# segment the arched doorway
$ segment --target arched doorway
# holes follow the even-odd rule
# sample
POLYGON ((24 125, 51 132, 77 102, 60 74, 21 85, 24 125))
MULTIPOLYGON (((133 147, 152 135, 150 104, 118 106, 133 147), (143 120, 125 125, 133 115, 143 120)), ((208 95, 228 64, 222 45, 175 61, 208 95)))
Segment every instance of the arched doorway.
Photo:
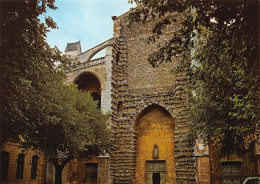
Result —
POLYGON ((76 79, 75 84, 77 84, 79 90, 88 91, 91 95, 92 96, 94 101, 98 100, 98 108, 102 107, 101 106, 101 86, 99 80, 93 74, 89 73, 85 73, 81 75, 76 79))
POLYGON ((174 121, 171 115, 165 109, 158 105, 153 105, 148 107, 139 114, 135 123, 135 130, 137 134, 136 149, 137 154, 136 157, 135 179, 136 183, 141 184, 158 184, 167 183, 172 184, 176 182, 175 164, 174 157, 174 121))

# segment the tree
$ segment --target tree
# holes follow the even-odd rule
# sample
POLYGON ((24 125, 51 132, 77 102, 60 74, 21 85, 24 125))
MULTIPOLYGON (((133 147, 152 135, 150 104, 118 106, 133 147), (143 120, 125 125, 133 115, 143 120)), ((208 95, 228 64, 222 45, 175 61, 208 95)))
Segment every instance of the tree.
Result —
POLYGON ((64 83, 66 78, 65 71, 72 67, 72 61, 61 54, 57 48, 50 48, 46 41, 46 33, 49 27, 58 28, 49 16, 45 18, 45 23, 40 22, 39 15, 44 14, 47 8, 56 9, 53 0, 41 1, 34 1, 20 0, 18 1, 1 1, 1 33, 0 48, 1 66, 0 81, 1 107, 0 111, 1 133, 1 147, 7 140, 16 139, 17 135, 21 135, 25 141, 22 145, 25 149, 33 149, 38 150, 45 155, 48 160, 55 165, 55 183, 62 183, 61 178, 61 172, 66 163, 73 158, 81 156, 85 154, 98 154, 103 151, 109 146, 110 134, 107 124, 107 117, 97 108, 97 104, 89 94, 78 90, 74 84, 68 85, 64 83))
POLYGON ((128 17, 131 22, 139 22, 156 21, 153 31, 153 35, 149 39, 150 43, 154 43, 168 26, 178 21, 182 28, 173 33, 172 37, 164 45, 160 45, 158 50, 149 56, 148 60, 154 67, 164 62, 171 62, 173 57, 180 58, 176 68, 172 68, 174 72, 185 72, 188 80, 187 87, 188 91, 189 102, 187 110, 187 117, 189 128, 188 139, 193 144, 198 137, 203 138, 205 142, 222 144, 223 150, 223 154, 228 155, 232 153, 242 154, 248 151, 253 151, 255 143, 259 141, 259 80, 259 69, 258 40, 259 2, 255 0, 221 1, 217 0, 209 1, 185 0, 135 0, 139 7, 134 9, 130 12, 128 17), (183 19, 177 20, 176 16, 172 16, 175 11, 183 19))
MULTIPOLYGON (((5 143, 7 139, 17 135, 21 133, 29 127, 32 122, 29 122, 29 119, 34 121, 33 124, 40 124, 44 116, 44 103, 38 92, 38 87, 48 83, 51 78, 51 74, 55 72, 56 68, 54 63, 58 61, 67 62, 60 54, 60 52, 56 49, 51 49, 45 40, 47 28, 44 23, 40 23, 38 16, 45 12, 48 5, 51 8, 55 9, 52 1, 43 1, 41 5, 39 1, 1 1, 1 40, 0 44, 1 50, 1 80, 0 78, 1 91, 1 147, 5 143), (36 114, 35 118, 31 117, 27 117, 36 114)), ((55 28, 56 26, 49 17, 46 20, 49 26, 55 28)))
POLYGON ((46 157, 55 167, 55 183, 58 184, 62 183, 62 170, 67 163, 74 158, 85 157, 88 155, 97 155, 107 150, 110 145, 110 132, 108 129, 107 118, 108 116, 104 115, 97 107, 97 101, 93 101, 92 96, 88 93, 80 91, 77 88, 74 84, 66 85, 62 82, 53 80, 45 91, 43 89, 42 93, 46 95, 46 98, 50 104, 46 110, 50 112, 44 114, 46 114, 47 123, 39 125, 36 129, 37 132, 32 132, 25 137, 26 140, 22 146, 29 149, 32 148, 41 151, 46 157))

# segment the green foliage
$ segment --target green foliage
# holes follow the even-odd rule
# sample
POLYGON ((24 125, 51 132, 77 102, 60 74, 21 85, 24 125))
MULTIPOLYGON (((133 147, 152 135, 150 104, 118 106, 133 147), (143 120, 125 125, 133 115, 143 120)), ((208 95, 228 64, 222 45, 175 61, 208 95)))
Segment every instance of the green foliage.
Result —
POLYGON ((78 90, 74 84, 65 84, 66 75, 64 71, 68 70, 72 65, 72 61, 61 55, 61 52, 56 48, 50 48, 46 41, 46 34, 48 27, 55 28, 57 27, 50 17, 46 17, 46 24, 40 22, 39 15, 44 14, 47 8, 56 9, 52 0, 42 1, 30 1, 20 0, 18 1, 1 1, 1 39, 0 43, 1 65, 0 83, 1 101, 0 117, 1 127, 1 146, 9 139, 15 139, 17 135, 21 135, 25 141, 22 146, 27 148, 40 150, 53 164, 63 166, 71 159, 86 153, 93 154, 98 154, 102 151, 106 150, 109 146, 110 134, 107 123, 107 116, 102 113, 97 107, 90 94, 78 90))
POLYGON ((107 118, 97 107, 97 102, 93 100, 90 94, 85 92, 79 91, 74 84, 66 85, 61 81, 48 82, 49 83, 46 89, 44 85, 44 87, 40 94, 48 105, 47 104, 44 110, 45 118, 40 124, 33 128, 31 123, 27 129, 29 131, 24 134, 24 138, 26 141, 23 146, 30 148, 41 150, 48 158, 53 163, 66 163, 73 158, 78 157, 84 154, 98 154, 108 148, 110 136, 108 129, 107 118))
POLYGON ((164 62, 170 62, 174 56, 180 59, 173 71, 178 72, 185 72, 188 78, 187 91, 189 98, 189 106, 187 110, 187 115, 189 128, 188 139, 193 144, 199 135, 207 142, 221 143, 223 148, 223 154, 228 155, 232 153, 242 154, 248 151, 253 151, 255 143, 259 141, 260 134, 259 129, 259 60, 257 41, 258 41, 259 2, 255 0, 249 1, 240 0, 236 1, 214 1, 180 0, 137 0, 136 2, 141 6, 131 11, 128 18, 132 22, 138 22, 157 21, 153 29, 153 34, 149 39, 150 43, 155 43, 158 38, 163 34, 168 25, 176 24, 179 28, 173 34, 166 44, 158 46, 158 50, 149 56, 148 60, 154 67, 164 62), (177 11, 178 14, 174 16, 177 11))
MULTIPOLYGON (((44 98, 40 96, 39 89, 48 83, 55 76, 56 70, 55 61, 69 62, 61 56, 57 48, 51 49, 45 41, 47 27, 42 22, 41 24, 38 16, 45 12, 46 6, 52 6, 53 2, 45 1, 39 6, 37 1, 1 1, 1 40, 0 44, 1 50, 1 72, 0 76, 1 96, 1 146, 8 138, 12 138, 26 130, 26 127, 30 127, 30 124, 41 124, 44 117, 44 98)), ((64 78, 64 76, 57 76, 59 78, 64 78)))

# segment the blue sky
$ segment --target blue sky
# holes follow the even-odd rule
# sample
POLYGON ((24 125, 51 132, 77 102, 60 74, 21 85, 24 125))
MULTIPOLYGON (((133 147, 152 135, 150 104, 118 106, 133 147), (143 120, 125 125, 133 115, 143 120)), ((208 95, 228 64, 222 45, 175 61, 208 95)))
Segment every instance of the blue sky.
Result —
POLYGON ((48 10, 46 14, 47 16, 51 16, 58 25, 59 29, 52 29, 47 35, 47 42, 53 47, 56 45, 63 53, 67 44, 68 43, 81 41, 82 52, 83 52, 107 40, 113 36, 113 22, 111 16, 118 16, 124 13, 134 6, 130 4, 129 5, 128 0, 56 0, 55 5, 59 8, 56 10, 48 10))

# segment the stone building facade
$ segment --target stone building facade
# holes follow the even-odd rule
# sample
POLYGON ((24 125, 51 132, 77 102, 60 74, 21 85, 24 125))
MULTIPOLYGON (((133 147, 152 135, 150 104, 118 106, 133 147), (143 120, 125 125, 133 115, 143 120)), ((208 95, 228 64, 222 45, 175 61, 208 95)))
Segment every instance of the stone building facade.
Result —
POLYGON ((0 183, 4 184, 8 184, 13 183, 11 184, 22 183, 41 184, 45 183, 46 175, 46 161, 43 155, 35 151, 24 151, 21 149, 19 149, 19 143, 15 142, 7 142, 3 150, 1 152, 1 181, 0 183))
MULTIPOLYGON (((186 121, 183 115, 187 102, 187 98, 185 92, 186 79, 184 74, 173 74, 170 69, 178 62, 177 58, 173 58, 173 63, 162 64, 158 67, 154 68, 148 63, 147 58, 150 53, 157 49, 156 44, 165 42, 166 39, 171 36, 173 28, 178 30, 178 23, 169 27, 161 38, 157 43, 149 45, 145 42, 151 33, 153 22, 144 25, 136 23, 129 27, 124 15, 117 17, 112 17, 114 24, 114 33, 113 38, 77 56, 80 63, 78 68, 68 73, 68 82, 77 82, 81 76, 87 73, 95 76, 101 85, 101 109, 105 112, 111 112, 111 128, 113 129, 115 145, 111 149, 110 153, 104 160, 102 156, 97 159, 96 164, 102 159, 106 166, 103 170, 99 163, 98 166, 97 183, 137 184, 168 183, 166 184, 181 183, 199 183, 203 184, 216 183, 238 183, 247 176, 259 174, 259 150, 251 156, 247 155, 242 158, 233 155, 228 159, 219 157, 221 149, 217 150, 198 141, 195 147, 189 147, 185 140, 185 136, 187 129, 186 121), (91 57, 106 47, 106 52, 105 57, 93 61, 91 57), (104 60, 102 64, 97 61, 104 60)), ((92 93, 92 88, 84 88, 92 93)))
MULTIPOLYGON (((81 52, 80 42, 71 43, 67 45, 65 53, 79 61, 78 67, 68 72, 67 83, 76 83, 79 89, 89 91, 95 100, 99 100, 101 109, 104 113, 111 112, 110 127, 113 131, 113 140, 115 144, 110 150, 109 154, 97 156, 88 155, 85 159, 74 159, 65 166, 63 173, 63 183, 108 184, 183 184, 198 183, 202 184, 237 183, 243 178, 250 175, 260 174, 259 163, 259 149, 252 157, 246 156, 242 158, 234 156, 229 159, 219 157, 219 151, 212 148, 198 141, 195 147, 189 147, 185 139, 187 128, 186 121, 183 115, 187 104, 187 97, 185 93, 186 78, 184 74, 173 74, 170 69, 178 62, 177 58, 173 58, 173 62, 164 64, 154 69, 147 61, 148 55, 156 49, 158 42, 163 43, 172 33, 172 29, 178 29, 178 24, 172 25, 156 44, 147 45, 146 41, 151 32, 153 21, 146 25, 135 23, 130 28, 124 19, 125 15, 118 17, 112 17, 114 22, 114 34, 112 38, 85 52, 81 52), (92 59, 95 55, 105 48, 105 56, 97 59, 92 59)), ((36 183, 54 183, 53 165, 47 164, 40 166, 41 172, 45 172, 36 183)), ((6 179, 6 183, 11 180, 6 179)))
MULTIPOLYGON (((111 155, 111 174, 115 183, 151 183, 155 182, 166 183, 196 183, 196 174, 195 159, 193 156, 193 149, 187 146, 184 140, 186 129, 185 119, 183 117, 183 111, 186 104, 185 87, 185 76, 180 74, 175 76, 170 72, 171 66, 175 62, 161 65, 157 68, 153 68, 147 61, 147 57, 153 50, 157 49, 156 44, 147 46, 146 41, 151 32, 152 22, 147 25, 134 24, 129 28, 123 20, 124 15, 114 19, 115 30, 114 35, 117 39, 114 47, 113 78, 112 85, 114 86, 112 94, 112 123, 114 127, 116 146, 111 155), (153 155, 154 149, 158 149, 158 155, 156 159, 153 155)), ((168 32, 158 42, 163 42, 165 38, 172 33, 168 32)))

